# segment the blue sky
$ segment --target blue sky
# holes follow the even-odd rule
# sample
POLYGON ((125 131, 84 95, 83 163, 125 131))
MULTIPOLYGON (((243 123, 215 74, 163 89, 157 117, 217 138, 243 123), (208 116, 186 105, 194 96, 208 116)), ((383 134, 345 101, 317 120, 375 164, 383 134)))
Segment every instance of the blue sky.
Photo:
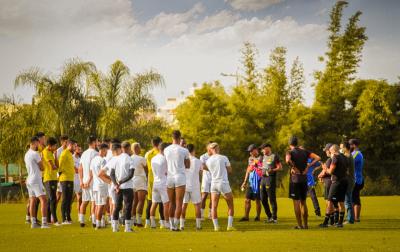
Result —
MULTIPOLYGON (((234 73, 240 70, 240 49, 244 41, 253 41, 258 49, 257 61, 261 69, 267 65, 269 52, 276 46, 286 46, 288 50, 288 65, 298 56, 304 65, 307 83, 305 94, 307 104, 312 103, 313 93, 310 86, 313 81, 312 72, 323 67, 316 59, 325 52, 327 39, 326 26, 329 20, 328 14, 335 1, 319 0, 196 0, 116 0, 72 0, 68 1, 54 0, 0 0, 0 94, 14 94, 24 101, 29 102, 33 91, 29 88, 13 89, 13 80, 19 72, 32 66, 40 67, 46 72, 57 73, 65 60, 75 57, 95 62, 100 70, 106 71, 109 65, 117 59, 121 59, 131 68, 132 72, 138 72, 153 68, 159 71, 166 79, 166 87, 152 91, 158 104, 162 105, 166 97, 178 96, 181 91, 187 93, 194 82, 199 83, 219 79, 228 88, 234 84, 234 78, 224 77, 220 73, 234 73)), ((362 10, 361 24, 366 26, 369 39, 365 46, 363 59, 357 77, 362 78, 382 78, 394 82, 400 74, 400 52, 397 47, 400 42, 400 19, 398 14, 400 10, 400 1, 390 0, 349 0, 349 6, 345 10, 345 19, 358 10, 362 10)))

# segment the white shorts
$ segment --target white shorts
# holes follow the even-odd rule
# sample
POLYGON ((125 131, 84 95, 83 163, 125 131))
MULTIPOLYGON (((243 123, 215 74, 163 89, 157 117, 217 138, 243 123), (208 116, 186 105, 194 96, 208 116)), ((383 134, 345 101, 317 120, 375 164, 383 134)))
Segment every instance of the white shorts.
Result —
POLYGON ((230 187, 229 183, 212 183, 211 186, 211 193, 222 194, 224 195, 228 193, 231 193, 232 191, 230 187))
POLYGON ((145 177, 139 176, 135 176, 137 177, 133 177, 133 184, 134 184, 133 186, 134 192, 142 190, 143 191, 147 191, 147 182, 145 177))
POLYGON ((169 198, 167 193, 167 189, 165 187, 163 188, 153 187, 152 196, 152 202, 163 203, 163 204, 169 202, 169 198))
POLYGON ((207 176, 203 176, 202 181, 201 188, 201 192, 206 193, 210 193, 211 191, 211 178, 210 178, 207 176))
POLYGON ((82 191, 82 201, 85 202, 91 201, 95 201, 94 197, 93 196, 93 192, 91 187, 87 188, 83 188, 82 191))
POLYGON ((97 191, 93 191, 93 195, 95 203, 95 205, 100 205, 98 206, 106 205, 108 194, 108 188, 104 188, 106 189, 100 189, 97 191))
POLYGON ((183 174, 177 174, 179 175, 172 176, 168 176, 167 179, 167 187, 170 188, 174 188, 179 187, 185 185, 186 185, 186 176, 183 174))
POLYGON ((191 192, 185 192, 184 199, 183 198, 183 203, 189 203, 190 201, 194 204, 197 204, 201 202, 201 199, 200 190, 194 190, 191 192))
POLYGON ((59 181, 57 184, 57 192, 58 192, 62 193, 62 189, 61 184, 59 181))
POLYGON ((74 181, 74 191, 75 193, 79 193, 82 192, 81 187, 80 189, 80 184, 79 175, 77 174, 75 174, 74 181))
POLYGON ((28 192, 29 197, 39 197, 43 195, 46 195, 45 189, 42 182, 38 184, 26 184, 28 192))
POLYGON ((116 193, 114 189, 114 186, 113 185, 109 185, 108 188, 108 195, 111 199, 112 200, 112 204, 115 204, 116 202, 116 193))

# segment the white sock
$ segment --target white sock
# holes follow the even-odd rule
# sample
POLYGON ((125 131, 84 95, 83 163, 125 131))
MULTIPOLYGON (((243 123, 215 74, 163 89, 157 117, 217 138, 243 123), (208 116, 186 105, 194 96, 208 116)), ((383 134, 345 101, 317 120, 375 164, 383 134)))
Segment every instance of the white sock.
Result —
POLYGON ((136 222, 137 224, 136 219, 136 215, 132 215, 131 219, 135 225, 136 222))
POLYGON ((100 220, 96 220, 96 228, 100 228, 101 226, 101 221, 100 220))
POLYGON ((145 221, 145 225, 148 226, 150 225, 150 219, 146 219, 145 221))
POLYGON ((204 210, 206 209, 202 208, 201 209, 201 218, 204 218, 204 210))
POLYGON ((79 214, 78 217, 80 223, 84 223, 85 222, 84 218, 84 214, 79 214))
POLYGON ((170 228, 172 229, 174 226, 174 218, 170 218, 169 220, 170 228))
POLYGON ((212 220, 213 222, 214 228, 219 228, 218 219, 214 219, 212 220))
POLYGON ((228 227, 232 227, 233 223, 233 216, 228 216, 228 227))
POLYGON ((102 218, 100 222, 100 226, 103 227, 105 227, 105 218, 102 218))
POLYGON ((142 215, 138 215, 137 218, 137 222, 135 223, 139 224, 142 224, 142 215))
POLYGON ((125 231, 131 231, 131 227, 132 223, 131 220, 125 220, 125 231))
POLYGON ((47 224, 47 217, 42 217, 42 225, 45 224, 47 224))
POLYGON ((28 215, 26 215, 26 221, 29 221, 30 220, 30 216, 28 215))
POLYGON ((92 214, 91 217, 92 223, 95 224, 96 219, 94 214, 92 214))
POLYGON ((32 224, 37 223, 37 221, 35 217, 31 217, 31 222, 32 224))
POLYGON ((150 216, 151 227, 156 227, 156 225, 155 216, 150 216))
POLYGON ((201 228, 201 218, 196 218, 196 228, 201 228))
POLYGON ((185 219, 181 218, 180 219, 180 228, 184 228, 185 223, 185 219))
POLYGON ((175 218, 174 219, 174 227, 178 227, 179 223, 179 219, 175 218))
POLYGON ((168 229, 170 228, 170 224, 169 221, 164 220, 163 223, 165 224, 163 224, 165 228, 169 228, 168 229))

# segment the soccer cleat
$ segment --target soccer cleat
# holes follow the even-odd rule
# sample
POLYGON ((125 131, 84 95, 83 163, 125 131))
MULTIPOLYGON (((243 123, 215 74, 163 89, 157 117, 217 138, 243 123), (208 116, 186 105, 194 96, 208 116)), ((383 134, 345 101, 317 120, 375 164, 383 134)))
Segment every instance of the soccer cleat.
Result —
POLYGON ((32 222, 29 220, 25 220, 25 224, 30 224, 32 222))
POLYGON ((41 227, 41 229, 48 229, 51 227, 47 224, 42 224, 41 227))
POLYGON ((345 221, 343 224, 345 225, 350 224, 354 224, 354 222, 345 221))
POLYGON ((32 223, 31 226, 32 229, 39 228, 42 226, 37 223, 32 223))
POLYGON ((85 223, 80 223, 80 227, 82 228, 85 227, 85 223))
POLYGON ((273 223, 274 221, 275 220, 271 217, 267 219, 266 218, 265 223, 273 223))
POLYGON ((227 231, 236 231, 236 228, 232 227, 227 227, 227 231))
POLYGON ((135 226, 140 228, 144 227, 143 224, 135 224, 135 226))
POLYGON ((218 227, 214 227, 214 231, 217 232, 221 231, 220 230, 220 228, 218 227))
POLYGON ((254 221, 257 221, 255 222, 260 221, 260 217, 255 217, 254 221))
POLYGON ((338 223, 334 225, 336 226, 335 227, 339 228, 343 228, 343 224, 339 223, 338 223))
POLYGON ((180 230, 183 231, 184 231, 184 227, 180 227, 180 230))
POLYGON ((201 231, 202 229, 202 227, 196 227, 196 231, 201 231))
POLYGON ((53 225, 59 227, 57 226, 61 226, 61 224, 57 222, 54 222, 53 225))
POLYGON ((62 221, 62 225, 71 225, 72 223, 68 221, 64 221, 63 223, 62 221))
POLYGON ((249 218, 245 217, 243 217, 238 221, 241 222, 245 222, 249 221, 249 218))
POLYGON ((295 226, 294 229, 298 229, 299 230, 304 228, 301 226, 295 226))
POLYGON ((321 228, 327 228, 330 226, 328 224, 322 223, 318 226, 321 228))

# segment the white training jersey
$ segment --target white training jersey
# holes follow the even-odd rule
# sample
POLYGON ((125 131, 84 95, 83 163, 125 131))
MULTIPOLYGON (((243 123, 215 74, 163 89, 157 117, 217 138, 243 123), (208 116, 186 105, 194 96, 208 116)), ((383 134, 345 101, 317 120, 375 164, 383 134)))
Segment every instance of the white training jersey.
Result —
POLYGON ((167 187, 167 171, 168 173, 167 161, 165 157, 161 154, 158 154, 151 159, 152 170, 154 178, 153 182, 153 186, 159 188, 167 187))
POLYGON ((29 149, 26 153, 24 157, 24 159, 28 175, 26 182, 28 184, 42 184, 42 173, 40 170, 39 163, 41 160, 41 158, 38 152, 31 149, 29 149))
POLYGON ((214 154, 216 155, 213 155, 207 160, 206 165, 209 170, 211 174, 211 182, 214 183, 229 183, 227 172, 227 167, 231 165, 227 157, 223 155, 218 154, 214 154))
POLYGON ((75 155, 74 153, 73 158, 74 162, 74 166, 75 168, 79 168, 80 161, 80 157, 75 155))
POLYGON ((164 155, 167 161, 168 172, 168 176, 174 177, 178 175, 185 175, 185 166, 184 161, 185 159, 189 159, 189 151, 185 148, 184 148, 177 144, 173 144, 164 149, 164 155))
POLYGON ((58 161, 60 157, 62 152, 64 149, 62 146, 60 147, 56 150, 56 157, 58 161))
POLYGON ((89 181, 90 177, 90 164, 93 158, 97 156, 98 154, 98 153, 95 149, 89 148, 83 152, 81 156, 80 163, 82 165, 83 175, 83 183, 87 183, 89 181))
MULTIPOLYGON (((129 176, 130 170, 134 170, 135 169, 134 164, 132 159, 128 154, 124 153, 123 153, 118 156, 118 157, 116 161, 116 165, 114 167, 116 180, 119 181, 123 180, 129 176)), ((133 189, 133 183, 132 179, 131 179, 126 182, 120 185, 120 189, 133 189)))
POLYGON ((110 176, 112 168, 113 169, 115 169, 116 165, 117 165, 117 161, 119 156, 112 156, 107 162, 107 158, 105 165, 101 168, 104 170, 105 170, 107 175, 110 176))
POLYGON ((191 192, 194 190, 200 190, 200 180, 199 175, 201 168, 202 164, 201 161, 194 156, 190 156, 190 169, 186 169, 186 190, 187 192, 191 192))
MULTIPOLYGON (((203 169, 203 167, 201 167, 202 171, 203 180, 204 179, 209 180, 210 182, 211 178, 211 173, 207 170, 203 169)), ((209 158, 210 157, 208 153, 204 153, 204 154, 200 156, 200 160, 203 165, 206 165, 206 163, 209 158)))
POLYGON ((100 191, 104 189, 107 189, 108 187, 107 183, 104 182, 99 176, 100 170, 105 166, 106 162, 105 158, 99 155, 95 157, 94 157, 90 165, 90 169, 92 173, 93 179, 93 190, 96 191, 100 191))
POLYGON ((109 149, 108 148, 107 153, 105 159, 107 163, 113 156, 112 151, 113 150, 109 149))
POLYGON ((147 165, 147 162, 145 158, 141 156, 134 154, 131 157, 133 161, 135 169, 134 173, 134 177, 142 177, 146 178, 146 174, 145 169, 147 165))

